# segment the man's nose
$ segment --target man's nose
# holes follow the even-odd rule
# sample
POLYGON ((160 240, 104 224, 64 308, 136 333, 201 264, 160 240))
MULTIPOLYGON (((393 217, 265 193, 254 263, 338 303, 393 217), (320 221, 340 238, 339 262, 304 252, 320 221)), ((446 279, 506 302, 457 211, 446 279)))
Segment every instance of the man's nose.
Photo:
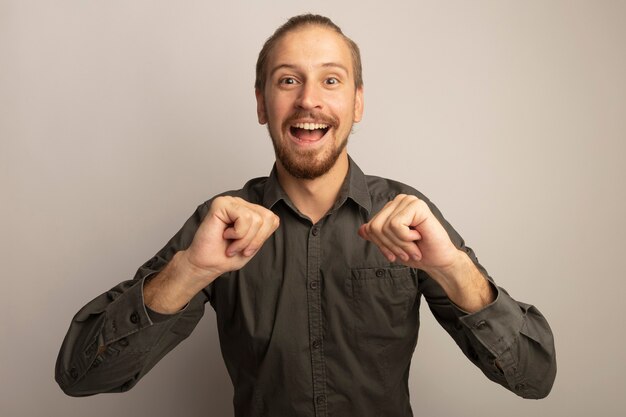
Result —
POLYGON ((311 83, 304 83, 301 88, 298 97, 296 104, 298 108, 306 109, 322 108, 321 92, 318 87, 311 83))

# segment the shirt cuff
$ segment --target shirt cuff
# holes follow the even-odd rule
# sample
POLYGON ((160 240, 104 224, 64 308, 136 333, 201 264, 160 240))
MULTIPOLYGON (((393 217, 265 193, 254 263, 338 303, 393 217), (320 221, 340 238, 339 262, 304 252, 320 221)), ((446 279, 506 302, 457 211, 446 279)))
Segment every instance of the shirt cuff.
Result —
POLYGON ((103 341, 106 345, 150 327, 156 324, 160 324, 171 320, 180 316, 186 307, 176 313, 169 315, 161 314, 150 310, 145 306, 143 296, 143 287, 146 277, 135 282, 129 289, 118 295, 106 308, 106 320, 102 331, 103 341))
POLYGON ((485 347, 497 358, 504 354, 514 342, 525 320, 524 312, 520 307, 516 301, 511 298, 505 290, 492 284, 496 292, 496 297, 494 301, 477 312, 472 313, 468 313, 462 310, 453 304, 454 310, 460 321, 476 338, 485 347))
POLYGON ((175 313, 170 314, 160 313, 153 310, 146 306, 145 307, 147 314, 151 321, 156 324, 164 322, 176 317, 178 317, 187 307, 188 303, 185 307, 175 313))

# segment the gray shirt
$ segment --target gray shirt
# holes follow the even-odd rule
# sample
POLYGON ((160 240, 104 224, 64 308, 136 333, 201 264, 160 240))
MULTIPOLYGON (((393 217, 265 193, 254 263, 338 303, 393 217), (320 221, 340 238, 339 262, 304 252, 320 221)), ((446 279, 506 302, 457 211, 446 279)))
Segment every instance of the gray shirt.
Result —
POLYGON ((359 416, 411 416, 408 385, 409 367, 418 336, 420 303, 423 295, 433 314, 465 354, 490 379, 525 398, 542 398, 549 393, 557 371, 552 333, 544 317, 534 306, 513 300, 506 291, 495 285, 470 248, 426 197, 412 188, 391 180, 365 175, 351 159, 350 169, 334 207, 315 225, 296 209, 278 183, 275 168, 269 177, 250 180, 242 189, 225 193, 268 208, 280 217, 280 226, 244 268, 222 275, 200 293, 179 313, 165 316, 148 310, 143 303, 143 281, 161 270, 176 252, 187 248, 212 202, 202 204, 174 237, 156 255, 140 267, 133 280, 123 282, 90 302, 76 314, 61 348, 56 365, 56 380, 67 394, 76 396, 126 391, 193 330, 209 301, 215 310, 223 358, 234 385, 235 416, 359 416), (497 300, 476 313, 467 314, 449 300, 439 285, 422 271, 387 261, 374 244, 358 237, 357 229, 400 193, 415 195, 427 202, 458 248, 465 251, 494 288, 497 300))

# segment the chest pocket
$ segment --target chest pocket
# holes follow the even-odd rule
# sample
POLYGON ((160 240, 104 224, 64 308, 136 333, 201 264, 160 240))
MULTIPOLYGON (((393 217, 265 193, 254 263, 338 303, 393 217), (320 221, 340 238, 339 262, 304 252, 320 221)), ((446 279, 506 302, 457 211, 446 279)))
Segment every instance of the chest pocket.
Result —
POLYGON ((352 303, 355 320, 357 343, 362 346, 386 346, 396 341, 403 340, 417 332, 418 320, 418 300, 417 279, 413 275, 409 267, 381 267, 379 268, 368 268, 352 269, 350 279, 346 281, 348 293, 352 303))

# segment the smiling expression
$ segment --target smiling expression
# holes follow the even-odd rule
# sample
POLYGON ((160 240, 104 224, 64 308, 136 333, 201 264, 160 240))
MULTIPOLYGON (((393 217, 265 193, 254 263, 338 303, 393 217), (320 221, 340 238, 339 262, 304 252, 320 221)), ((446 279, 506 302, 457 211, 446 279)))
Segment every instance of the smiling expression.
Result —
POLYGON ((347 158, 346 144, 353 125, 361 120, 363 105, 362 87, 355 87, 351 54, 345 40, 338 34, 330 29, 314 25, 307 25, 283 35, 271 52, 267 64, 267 80, 263 91, 256 90, 258 119, 261 124, 267 124, 278 162, 293 177, 305 179, 314 179, 328 172, 339 158, 347 158))

